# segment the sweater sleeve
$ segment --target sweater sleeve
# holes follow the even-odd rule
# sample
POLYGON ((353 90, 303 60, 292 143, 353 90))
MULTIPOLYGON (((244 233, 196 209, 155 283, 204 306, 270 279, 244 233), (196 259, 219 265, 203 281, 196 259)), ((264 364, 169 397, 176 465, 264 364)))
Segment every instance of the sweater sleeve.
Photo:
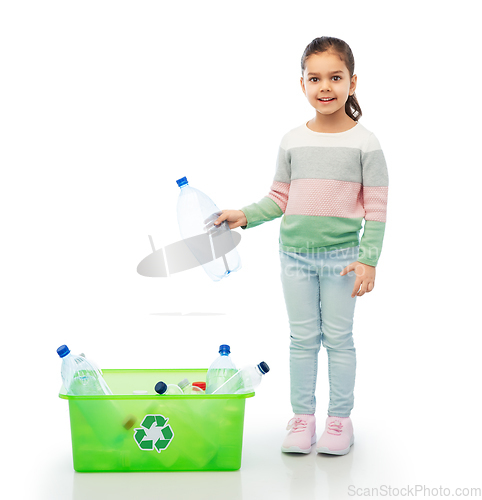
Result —
POLYGON ((385 229, 388 193, 388 173, 385 158, 379 142, 373 132, 368 138, 361 153, 361 158, 363 182, 362 193, 363 191, 363 203, 365 211, 365 222, 364 231, 360 243, 360 247, 358 261, 367 265, 376 266, 378 262, 381 252, 385 229))
POLYGON ((246 216, 248 222, 246 226, 240 226, 244 229, 251 228, 266 222, 282 216, 284 214, 288 200, 291 178, 291 169, 290 154, 280 144, 276 164, 276 171, 272 185, 269 193, 258 202, 241 208, 246 216))

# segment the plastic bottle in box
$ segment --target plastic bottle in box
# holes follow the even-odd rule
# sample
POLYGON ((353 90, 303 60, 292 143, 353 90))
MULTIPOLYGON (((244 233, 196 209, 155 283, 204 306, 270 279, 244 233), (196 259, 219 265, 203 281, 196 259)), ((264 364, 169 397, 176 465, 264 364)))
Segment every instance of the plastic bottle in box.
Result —
POLYGON ((228 380, 222 385, 220 387, 213 391, 213 394, 246 394, 254 391, 254 390, 260 383, 262 379, 262 376, 269 372, 269 366, 264 361, 255 366, 249 365, 238 371, 228 380))
POLYGON ((71 411, 79 411, 88 424, 94 431, 98 441, 108 448, 115 443, 117 447, 129 434, 130 425, 129 416, 122 413, 114 401, 103 398, 92 404, 88 396, 104 396, 113 394, 97 367, 89 362, 85 357, 72 354, 66 345, 62 345, 56 350, 62 361, 61 374, 64 387, 68 395, 75 396, 71 411), (99 424, 99 413, 103 415, 99 424), (84 395, 88 401, 83 400, 84 395))
POLYGON ((204 393, 204 390, 203 390, 199 387, 193 384, 191 384, 187 378, 185 378, 179 382, 178 385, 181 389, 183 393, 187 395, 196 394, 200 394, 204 393))
POLYGON ((155 386, 155 390, 158 394, 163 395, 182 395, 183 393, 182 389, 177 385, 175 384, 167 384, 163 381, 159 381, 155 386))
POLYGON ((196 382, 192 382, 193 388, 196 387, 199 389, 199 394, 204 394, 206 389, 206 382, 200 381, 196 382))
POLYGON ((208 370, 206 378, 206 394, 211 394, 232 376, 236 373, 237 369, 234 363, 230 357, 230 345, 223 344, 219 348, 220 355, 211 365, 208 370))
POLYGON ((67 394, 74 395, 112 395, 112 392, 106 383, 99 371, 85 357, 73 355, 65 344, 57 349, 58 354, 62 360, 61 373, 62 378, 67 394))

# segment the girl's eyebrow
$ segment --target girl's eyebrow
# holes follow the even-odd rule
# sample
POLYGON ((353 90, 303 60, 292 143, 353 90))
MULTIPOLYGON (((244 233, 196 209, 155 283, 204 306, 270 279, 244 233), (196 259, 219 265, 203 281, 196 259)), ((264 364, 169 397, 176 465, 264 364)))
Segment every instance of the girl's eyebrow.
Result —
MULTIPOLYGON (((343 73, 343 71, 341 70, 337 70, 332 72, 329 74, 343 73)), ((308 72, 308 76, 312 75, 315 76, 319 76, 319 73, 314 73, 310 72, 309 74, 308 72)))

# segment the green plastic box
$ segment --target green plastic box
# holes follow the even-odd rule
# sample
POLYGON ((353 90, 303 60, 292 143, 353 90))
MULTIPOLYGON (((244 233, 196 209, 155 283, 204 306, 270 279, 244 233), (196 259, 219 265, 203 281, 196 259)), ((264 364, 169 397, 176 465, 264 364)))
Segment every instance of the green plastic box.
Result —
POLYGON ((245 403, 246 398, 253 397, 255 393, 236 395, 182 395, 174 396, 158 395, 154 390, 155 384, 161 380, 169 384, 176 384, 186 377, 190 382, 205 381, 207 369, 148 370, 125 369, 105 369, 102 374, 114 394, 106 396, 79 396, 67 395, 63 386, 58 396, 69 401, 71 432, 74 469, 79 472, 196 471, 227 471, 238 470, 241 464, 245 403), (134 395, 132 391, 147 390, 148 395, 134 395))

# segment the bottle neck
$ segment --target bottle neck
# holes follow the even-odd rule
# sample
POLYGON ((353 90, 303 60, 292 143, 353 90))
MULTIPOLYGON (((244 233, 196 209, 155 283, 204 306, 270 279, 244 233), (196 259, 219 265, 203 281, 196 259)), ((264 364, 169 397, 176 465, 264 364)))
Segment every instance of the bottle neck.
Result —
POLYGON ((261 370, 261 369, 258 364, 257 366, 256 364, 255 369, 255 370, 258 374, 263 375, 265 374, 265 372, 261 370))

